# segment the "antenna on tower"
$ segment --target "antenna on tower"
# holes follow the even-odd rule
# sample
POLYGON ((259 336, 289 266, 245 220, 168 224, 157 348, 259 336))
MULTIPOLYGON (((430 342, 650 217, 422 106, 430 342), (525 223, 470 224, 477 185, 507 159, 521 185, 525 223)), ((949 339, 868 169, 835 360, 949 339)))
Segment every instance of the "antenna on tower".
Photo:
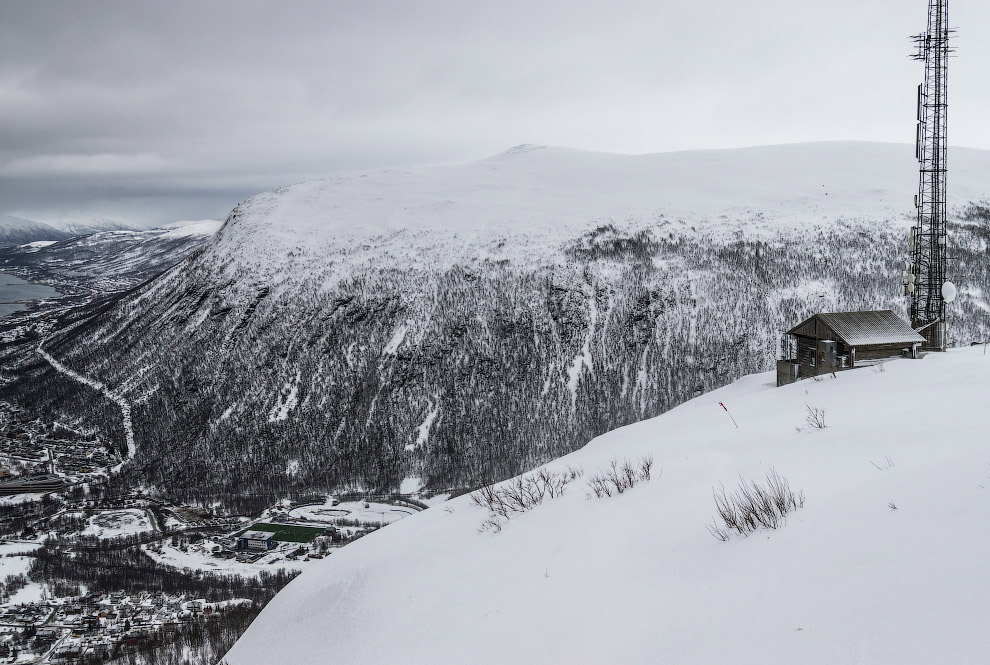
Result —
POLYGON ((925 350, 944 351, 946 347, 946 304, 954 299, 956 290, 952 283, 946 281, 947 245, 946 211, 947 137, 947 67, 950 52, 949 41, 955 31, 948 27, 948 0, 928 0, 928 23, 926 32, 912 36, 918 51, 911 57, 925 63, 925 81, 918 87, 916 143, 916 157, 919 162, 919 191, 915 199, 917 222, 911 229, 909 243, 910 251, 909 272, 905 280, 905 292, 909 299, 909 310, 912 327, 926 337, 925 350))

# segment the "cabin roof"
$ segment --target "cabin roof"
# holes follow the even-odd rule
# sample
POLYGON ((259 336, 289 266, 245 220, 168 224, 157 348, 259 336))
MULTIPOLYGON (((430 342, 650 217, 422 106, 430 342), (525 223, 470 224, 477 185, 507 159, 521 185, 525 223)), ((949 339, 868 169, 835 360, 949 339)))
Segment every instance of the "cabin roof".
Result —
POLYGON ((816 314, 790 330, 787 334, 822 339, 835 337, 850 346, 924 342, 925 338, 891 310, 842 312, 816 314), (829 333, 824 335, 823 326, 829 333))

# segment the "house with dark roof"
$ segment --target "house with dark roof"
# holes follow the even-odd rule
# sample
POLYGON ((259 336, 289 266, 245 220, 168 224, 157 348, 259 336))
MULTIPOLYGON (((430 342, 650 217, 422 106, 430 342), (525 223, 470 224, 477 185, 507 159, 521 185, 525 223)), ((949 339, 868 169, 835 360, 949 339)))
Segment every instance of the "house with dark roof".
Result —
POLYGON ((873 311, 822 313, 816 314, 788 331, 782 346, 782 359, 777 362, 777 386, 785 385, 801 379, 875 363, 884 359, 902 356, 916 358, 925 338, 890 310, 873 311))

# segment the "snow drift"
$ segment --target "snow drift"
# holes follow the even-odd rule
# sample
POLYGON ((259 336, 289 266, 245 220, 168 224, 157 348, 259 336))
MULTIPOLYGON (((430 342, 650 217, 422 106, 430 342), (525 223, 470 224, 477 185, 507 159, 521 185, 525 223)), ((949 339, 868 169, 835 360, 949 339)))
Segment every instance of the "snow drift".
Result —
POLYGON ((688 402, 659 417, 605 434, 547 468, 582 467, 586 476, 618 460, 654 455, 653 479, 612 498, 589 498, 580 479, 562 495, 508 521, 500 533, 478 532, 486 514, 464 496, 400 522, 344 548, 291 583, 268 606, 226 657, 232 665, 272 663, 785 663, 974 663, 986 661, 986 628, 990 623, 990 570, 985 563, 990 534, 990 452, 985 408, 990 401, 990 358, 978 347, 856 370, 775 389, 772 374, 757 374, 688 402), (807 496, 804 507, 789 514, 783 527, 720 543, 705 529, 715 513, 712 487, 732 487, 742 478, 760 480, 771 467, 807 496), (825 410, 826 429, 807 426, 808 406, 825 410), (737 429, 718 403, 729 408, 739 425, 737 429))

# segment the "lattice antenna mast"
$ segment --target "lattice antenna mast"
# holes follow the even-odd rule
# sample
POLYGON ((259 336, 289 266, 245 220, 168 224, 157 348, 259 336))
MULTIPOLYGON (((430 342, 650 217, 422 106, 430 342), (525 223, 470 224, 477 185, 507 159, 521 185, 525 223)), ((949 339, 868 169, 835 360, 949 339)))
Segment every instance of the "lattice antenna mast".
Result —
POLYGON ((929 0, 927 32, 912 37, 918 49, 912 57, 925 63, 925 79, 918 88, 916 148, 916 156, 920 163, 919 191, 916 198, 917 224, 911 229, 910 246, 911 257, 906 289, 910 302, 910 317, 912 326, 926 337, 925 349, 943 351, 946 347, 946 302, 954 297, 954 287, 945 288, 947 257, 946 253, 947 95, 947 68, 950 51, 950 38, 954 32, 948 26, 948 0, 929 0))

